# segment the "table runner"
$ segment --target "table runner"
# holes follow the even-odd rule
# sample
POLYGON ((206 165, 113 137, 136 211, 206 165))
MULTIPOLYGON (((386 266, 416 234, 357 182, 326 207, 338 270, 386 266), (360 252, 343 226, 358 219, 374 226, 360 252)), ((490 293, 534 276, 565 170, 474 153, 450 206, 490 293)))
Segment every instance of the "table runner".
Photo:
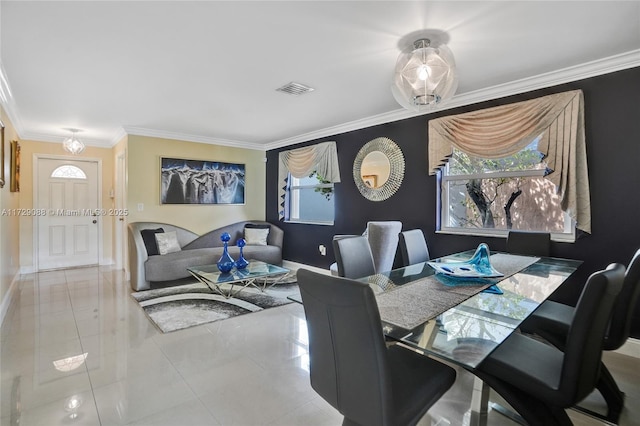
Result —
POLYGON ((384 293, 378 293, 376 297, 382 321, 384 321, 409 330, 461 303, 465 300, 490 286, 515 274, 527 267, 537 262, 540 258, 499 253, 490 256, 491 265, 498 271, 504 274, 504 277, 489 280, 479 284, 471 284, 463 282, 456 286, 445 285, 434 275, 403 285, 384 293))

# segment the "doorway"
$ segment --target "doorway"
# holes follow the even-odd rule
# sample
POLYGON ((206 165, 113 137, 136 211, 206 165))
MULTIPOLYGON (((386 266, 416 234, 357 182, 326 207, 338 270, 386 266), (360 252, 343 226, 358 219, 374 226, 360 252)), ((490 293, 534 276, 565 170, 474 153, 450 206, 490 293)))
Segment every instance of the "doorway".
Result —
POLYGON ((37 175, 34 205, 36 214, 36 239, 37 271, 95 265, 99 265, 100 222, 106 216, 99 207, 99 188, 100 184, 99 173, 100 165, 98 160, 81 160, 64 158, 36 157, 37 165, 37 175))

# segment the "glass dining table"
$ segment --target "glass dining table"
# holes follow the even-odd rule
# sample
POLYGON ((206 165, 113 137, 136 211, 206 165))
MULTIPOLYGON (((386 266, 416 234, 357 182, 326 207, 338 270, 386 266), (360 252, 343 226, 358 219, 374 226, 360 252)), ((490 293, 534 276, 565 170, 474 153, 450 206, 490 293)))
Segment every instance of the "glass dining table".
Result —
MULTIPOLYGON (((387 338, 426 355, 435 357, 462 367, 471 372, 501 343, 543 302, 575 272, 582 262, 575 260, 545 257, 516 256, 504 253, 494 253, 491 257, 491 264, 499 271, 510 268, 509 262, 514 262, 512 270, 503 277, 486 279, 470 278, 454 278, 438 273, 426 262, 409 266, 357 279, 368 283, 376 295, 384 333, 387 338)), ((486 424, 489 404, 489 389, 481 380, 475 379, 469 423, 476 425, 486 424)), ((474 255, 474 249, 431 260, 443 263, 466 261, 474 255)), ((502 411, 500 405, 492 405, 492 409, 502 411)))
MULTIPOLYGON (((523 268, 503 278, 479 279, 452 278, 439 274, 425 262, 358 279, 369 284, 376 294, 381 316, 384 333, 387 337, 417 351, 458 365, 471 372, 501 343, 543 302, 575 272, 582 262, 577 260, 543 257, 530 257, 523 268), (462 295, 446 301, 455 305, 449 307, 445 304, 433 307, 433 299, 447 299, 451 293, 462 295), (426 317, 419 317, 424 310, 426 317), (494 284, 498 287, 486 287, 494 284)), ((469 423, 477 425, 487 424, 489 389, 479 378, 475 379, 469 423)), ((475 252, 471 250, 436 259, 432 262, 454 262, 468 260, 475 252)), ((497 404, 491 404, 492 409, 520 420, 497 404)), ((492 263, 499 270, 492 260, 498 256, 509 258, 525 258, 521 256, 496 253, 491 257, 492 263)))

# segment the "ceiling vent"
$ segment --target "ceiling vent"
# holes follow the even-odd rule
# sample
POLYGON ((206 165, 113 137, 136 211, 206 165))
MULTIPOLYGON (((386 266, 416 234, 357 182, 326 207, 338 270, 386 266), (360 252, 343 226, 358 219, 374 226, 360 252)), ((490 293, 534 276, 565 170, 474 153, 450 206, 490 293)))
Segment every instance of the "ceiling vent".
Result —
POLYGON ((293 95, 299 95, 307 93, 315 90, 314 88, 295 82, 291 82, 275 90, 282 92, 293 95))

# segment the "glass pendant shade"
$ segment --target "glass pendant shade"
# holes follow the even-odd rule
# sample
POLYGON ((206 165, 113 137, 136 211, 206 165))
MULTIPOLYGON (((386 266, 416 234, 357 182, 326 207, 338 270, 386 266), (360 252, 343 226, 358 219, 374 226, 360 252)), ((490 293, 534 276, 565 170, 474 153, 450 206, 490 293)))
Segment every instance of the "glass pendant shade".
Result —
POLYGON ((399 104, 408 109, 418 111, 430 107, 450 98, 454 95, 458 85, 458 80, 455 62, 452 52, 445 44, 435 48, 431 47, 429 39, 422 39, 414 42, 414 50, 408 53, 401 53, 396 63, 394 79, 392 86, 392 93, 399 104))
POLYGON ((76 131, 72 131, 72 136, 68 138, 63 141, 63 148, 68 152, 75 155, 79 154, 85 150, 85 144, 76 137, 76 131))

